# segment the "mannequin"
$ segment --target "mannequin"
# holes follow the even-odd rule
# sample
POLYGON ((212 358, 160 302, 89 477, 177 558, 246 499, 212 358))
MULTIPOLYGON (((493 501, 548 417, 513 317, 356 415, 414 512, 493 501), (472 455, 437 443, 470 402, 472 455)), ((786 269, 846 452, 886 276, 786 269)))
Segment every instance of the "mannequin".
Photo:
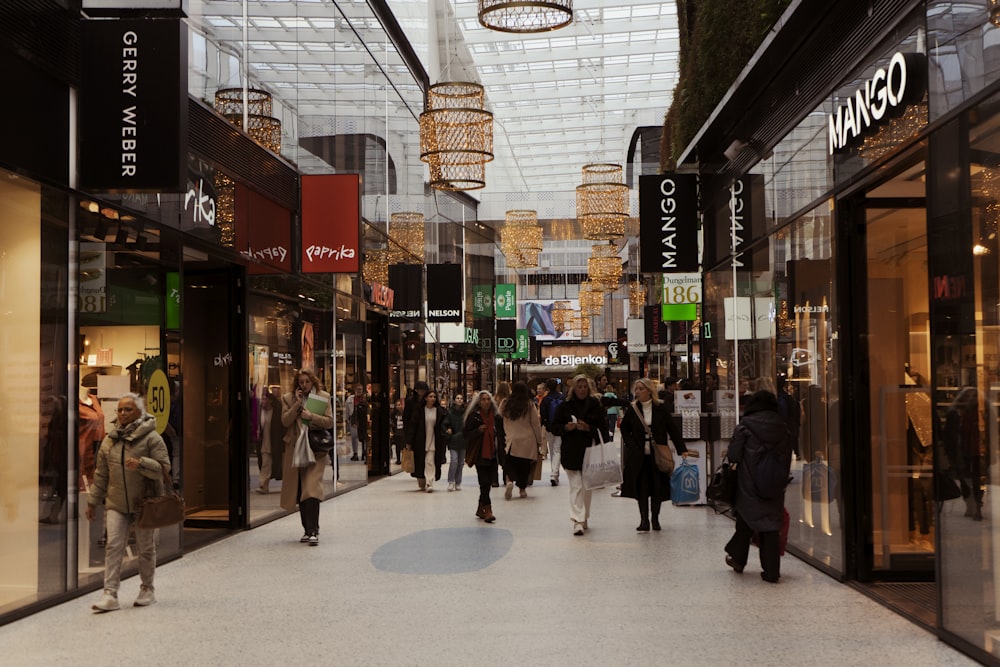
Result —
POLYGON ((85 491, 93 477, 95 465, 96 453, 105 436, 104 414, 99 402, 91 398, 89 389, 81 384, 79 393, 78 416, 79 427, 78 448, 80 478, 78 481, 80 489, 85 491))

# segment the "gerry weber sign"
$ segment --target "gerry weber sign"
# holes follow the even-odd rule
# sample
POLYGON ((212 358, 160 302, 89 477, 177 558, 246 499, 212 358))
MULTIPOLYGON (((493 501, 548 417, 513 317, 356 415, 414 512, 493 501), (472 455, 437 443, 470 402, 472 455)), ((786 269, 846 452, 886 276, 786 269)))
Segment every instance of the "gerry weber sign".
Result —
POLYGON ((134 20, 83 20, 82 74, 78 131, 80 136, 80 181, 82 189, 105 192, 186 192, 187 179, 187 27, 180 19, 138 19, 134 20))
POLYGON ((832 155, 853 144, 871 129, 876 129, 886 119, 901 115, 908 104, 920 101, 926 89, 925 76, 925 60, 922 54, 897 52, 892 57, 887 66, 878 68, 869 80, 846 99, 829 117, 829 154, 832 155))

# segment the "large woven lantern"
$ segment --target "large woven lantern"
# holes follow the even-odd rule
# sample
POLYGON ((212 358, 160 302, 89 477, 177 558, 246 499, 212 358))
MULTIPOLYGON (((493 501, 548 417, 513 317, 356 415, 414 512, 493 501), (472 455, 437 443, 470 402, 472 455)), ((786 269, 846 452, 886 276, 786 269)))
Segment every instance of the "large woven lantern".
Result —
POLYGON ((429 164, 431 188, 445 190, 471 190, 485 187, 485 163, 493 160, 493 114, 483 109, 485 93, 482 85, 465 82, 441 82, 430 87, 427 100, 427 110, 420 115, 420 159, 429 164))
POLYGON ((582 227, 584 239, 615 241, 624 235, 626 222, 629 217, 629 191, 623 180, 623 171, 621 165, 597 163, 585 165, 582 169, 582 183, 576 188, 577 200, 577 217, 582 227))

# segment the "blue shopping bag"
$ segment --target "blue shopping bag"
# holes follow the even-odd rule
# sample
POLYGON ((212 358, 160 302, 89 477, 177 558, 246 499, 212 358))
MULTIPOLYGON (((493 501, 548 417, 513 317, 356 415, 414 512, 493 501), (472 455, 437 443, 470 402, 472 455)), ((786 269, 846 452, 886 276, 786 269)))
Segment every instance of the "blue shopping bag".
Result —
POLYGON ((684 458, 679 466, 677 466, 671 476, 671 500, 674 505, 685 505, 696 504, 700 498, 700 489, 699 472, 697 464, 690 462, 689 458, 684 458))

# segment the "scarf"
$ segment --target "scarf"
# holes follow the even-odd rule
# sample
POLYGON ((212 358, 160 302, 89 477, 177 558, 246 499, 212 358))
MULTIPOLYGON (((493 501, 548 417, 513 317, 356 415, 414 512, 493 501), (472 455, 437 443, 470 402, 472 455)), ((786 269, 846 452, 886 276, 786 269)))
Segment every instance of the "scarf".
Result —
POLYGON ((486 428, 483 434, 483 439, 480 456, 483 459, 492 460, 494 455, 495 433, 495 422, 492 411, 487 412, 481 410, 480 414, 486 428))
POLYGON ((145 417, 141 416, 122 428, 117 419, 113 420, 114 428, 108 435, 114 440, 129 440, 129 436, 132 436, 137 429, 148 419, 156 419, 151 416, 145 417))

